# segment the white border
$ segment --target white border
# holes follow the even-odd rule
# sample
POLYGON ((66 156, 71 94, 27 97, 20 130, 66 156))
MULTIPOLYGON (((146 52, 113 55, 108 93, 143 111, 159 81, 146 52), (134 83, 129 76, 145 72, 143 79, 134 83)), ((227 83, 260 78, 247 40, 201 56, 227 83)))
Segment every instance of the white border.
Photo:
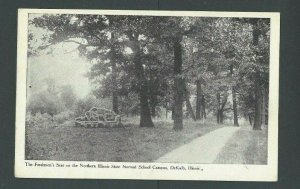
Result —
MULTIPOLYGON (((140 10, 136 11, 130 10, 79 10, 40 9, 18 9, 18 28, 17 71, 17 85, 16 108, 16 127, 15 170, 15 177, 26 178, 77 178, 100 179, 143 179, 176 180, 212 180, 235 181, 277 181, 278 145, 278 111, 279 77, 279 43, 280 21, 280 13, 250 12, 224 12, 190 11, 144 11, 140 10), (25 167, 25 124, 26 102, 26 79, 27 57, 27 39, 28 13, 53 13, 76 14, 94 14, 117 15, 139 15, 172 16, 189 16, 212 17, 238 17, 261 18, 271 18, 270 55, 270 78, 269 107, 268 150, 268 160, 267 165, 246 165, 212 164, 193 164, 204 170, 200 171, 184 171, 168 170, 168 171, 153 169, 148 170, 134 169, 110 169, 69 168, 65 168, 25 167)), ((26 162, 63 163, 91 163, 96 164, 101 163, 111 165, 142 165, 161 166, 182 165, 187 166, 191 164, 161 163, 140 163, 118 162, 92 162, 40 161, 26 160, 26 162)))

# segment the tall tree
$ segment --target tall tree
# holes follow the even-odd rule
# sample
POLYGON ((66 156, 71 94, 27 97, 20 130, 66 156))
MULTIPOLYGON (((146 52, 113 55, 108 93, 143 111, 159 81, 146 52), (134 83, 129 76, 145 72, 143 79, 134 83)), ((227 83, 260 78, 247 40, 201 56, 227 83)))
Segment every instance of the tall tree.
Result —
POLYGON ((188 113, 194 121, 196 121, 196 117, 191 104, 190 99, 190 94, 186 81, 185 84, 185 91, 184 98, 185 96, 186 105, 188 113))
MULTIPOLYGON (((110 46, 111 60, 110 58, 111 63, 112 85, 113 86, 112 93, 112 101, 113 111, 118 114, 119 112, 118 98, 117 85, 117 79, 116 62, 115 41, 116 41, 114 31, 112 31, 111 34, 111 48, 110 46)), ((110 22, 112 22, 111 20, 110 22)))
MULTIPOLYGON (((201 18, 185 17, 181 18, 177 17, 168 17, 163 24, 163 28, 162 32, 165 37, 169 39, 168 43, 172 44, 174 59, 173 71, 174 73, 174 89, 173 87, 174 93, 173 102, 172 115, 174 122, 174 130, 183 130, 183 104, 184 100, 189 101, 184 96, 185 81, 185 78, 189 79, 190 74, 188 71, 184 70, 185 66, 183 63, 184 61, 185 65, 188 61, 187 59, 183 59, 186 53, 187 53, 185 48, 190 45, 189 38, 194 38, 201 33, 203 25, 205 19, 201 18)), ((194 65, 192 64, 187 70, 190 70, 194 65)))
MULTIPOLYGON (((232 98, 233 108, 234 124, 235 126, 239 126, 238 120, 237 105, 236 90, 236 86, 233 85, 232 88, 232 98)), ((230 65, 230 73, 233 78, 234 73, 233 72, 233 65, 230 65)))
POLYGON ((262 110, 263 96, 262 91, 264 86, 268 86, 269 61, 269 19, 260 18, 242 19, 236 19, 249 31, 250 35, 244 37, 251 40, 246 47, 241 48, 243 56, 242 65, 239 70, 240 70, 240 76, 248 79, 247 83, 248 82, 252 84, 250 86, 253 91, 253 97, 248 97, 254 99, 253 113, 249 113, 251 118, 253 114, 254 116, 253 130, 261 130, 262 116, 264 110, 262 110))
POLYGON ((200 80, 197 80, 196 83, 196 92, 197 90, 196 95, 196 120, 200 120, 201 118, 201 106, 203 102, 202 103, 202 98, 204 98, 203 94, 202 96, 202 92, 201 85, 202 85, 200 80))
POLYGON ((183 128, 183 109, 182 109, 184 97, 184 89, 185 87, 184 80, 181 76, 182 72, 182 47, 181 42, 182 38, 178 37, 174 39, 174 47, 173 45, 174 51, 174 99, 174 130, 182 130, 183 128))
MULTIPOLYGON (((142 60, 145 54, 147 42, 148 44, 151 40, 151 37, 156 33, 155 28, 157 28, 157 22, 159 18, 155 17, 130 16, 129 16, 119 16, 121 23, 119 26, 119 32, 123 33, 127 41, 127 46, 131 49, 132 53, 131 58, 132 56, 132 62, 134 66, 134 74, 137 80, 137 85, 140 101, 140 127, 153 127, 154 125, 152 121, 150 108, 149 103, 149 82, 147 79, 145 71, 145 66, 142 60)), ((106 16, 110 19, 111 16, 106 16)))
MULTIPOLYGON (((253 129, 256 130, 260 130, 261 128, 261 110, 262 98, 260 82, 260 75, 258 71, 256 71, 255 76, 254 86, 255 94, 255 115, 253 129)), ((251 20, 251 22, 253 29, 253 34, 252 32, 253 38, 253 46, 258 46, 260 32, 258 28, 258 20, 251 20)))

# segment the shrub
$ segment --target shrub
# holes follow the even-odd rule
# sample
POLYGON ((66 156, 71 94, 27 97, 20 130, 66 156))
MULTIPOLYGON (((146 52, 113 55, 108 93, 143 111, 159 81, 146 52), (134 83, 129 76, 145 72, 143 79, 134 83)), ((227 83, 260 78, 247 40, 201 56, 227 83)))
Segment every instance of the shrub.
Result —
POLYGON ((74 119, 74 112, 70 111, 65 111, 63 112, 62 112, 54 116, 54 122, 60 124, 65 123, 63 122, 69 121, 74 119))
POLYGON ((29 98, 27 107, 30 112, 35 115, 35 114, 40 113, 46 113, 53 116, 54 115, 64 110, 65 109, 64 104, 61 99, 56 95, 58 94, 51 93, 48 91, 43 91, 41 92, 33 95, 29 98))
POLYGON ((78 100, 76 104, 75 105, 74 113, 76 117, 78 116, 82 116, 85 112, 89 110, 93 107, 95 107, 111 109, 111 103, 109 99, 105 98, 101 99, 97 99, 93 96, 87 96, 86 98, 78 100))
POLYGON ((53 120, 53 119, 49 114, 45 113, 37 113, 34 115, 32 115, 29 111, 26 115, 26 126, 29 127, 45 127, 52 126, 54 125, 53 120))

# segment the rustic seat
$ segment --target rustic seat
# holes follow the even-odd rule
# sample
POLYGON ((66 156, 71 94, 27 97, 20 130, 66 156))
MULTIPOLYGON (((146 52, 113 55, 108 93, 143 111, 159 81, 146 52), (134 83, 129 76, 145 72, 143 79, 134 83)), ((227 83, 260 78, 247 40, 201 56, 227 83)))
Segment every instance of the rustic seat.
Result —
POLYGON ((120 115, 116 114, 114 111, 103 108, 92 107, 89 111, 85 112, 85 115, 77 118, 75 120, 75 126, 92 127, 109 126, 111 127, 117 125, 121 125, 121 120, 120 115))

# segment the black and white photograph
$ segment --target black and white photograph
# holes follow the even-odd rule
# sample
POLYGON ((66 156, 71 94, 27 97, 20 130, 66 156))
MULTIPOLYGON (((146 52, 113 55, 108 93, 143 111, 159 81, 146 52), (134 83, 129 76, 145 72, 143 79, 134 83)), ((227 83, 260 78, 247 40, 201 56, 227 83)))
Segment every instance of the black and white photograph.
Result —
POLYGON ((279 41, 279 13, 206 12, 178 11, 145 11, 20 9, 18 24, 18 57, 16 131, 16 152, 15 173, 17 177, 42 178, 89 178, 187 180, 221 180, 276 181, 277 177, 279 41))

